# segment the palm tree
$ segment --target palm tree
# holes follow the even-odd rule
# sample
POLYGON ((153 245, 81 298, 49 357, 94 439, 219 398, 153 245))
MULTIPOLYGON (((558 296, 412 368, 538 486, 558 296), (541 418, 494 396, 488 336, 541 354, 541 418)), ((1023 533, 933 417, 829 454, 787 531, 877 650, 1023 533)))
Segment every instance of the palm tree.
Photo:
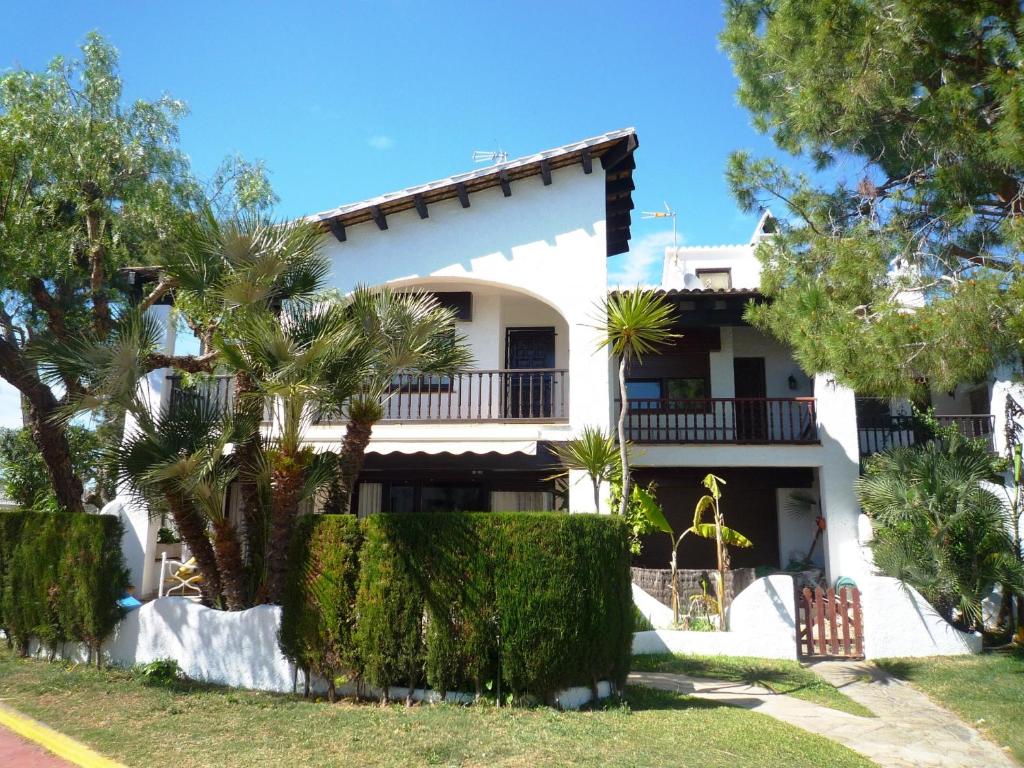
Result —
POLYGON ((358 340, 347 357, 337 359, 332 379, 335 383, 330 401, 333 409, 347 416, 346 431, 338 461, 339 469, 336 482, 335 503, 339 512, 349 512, 352 494, 362 468, 373 425, 383 417, 386 402, 395 390, 394 380, 399 374, 451 375, 470 366, 474 360, 464 337, 456 331, 454 311, 440 305, 432 295, 415 291, 398 291, 390 287, 370 288, 359 285, 347 299, 345 311, 358 340))
POLYGON ((600 510, 600 487, 602 482, 610 482, 619 476, 621 467, 618 448, 613 437, 597 427, 585 426, 581 435, 571 440, 553 445, 552 450, 558 459, 565 475, 571 470, 577 470, 586 473, 593 485, 595 512, 600 510))
POLYGON ((641 360, 643 355, 654 352, 666 346, 681 335, 672 331, 675 319, 675 310, 671 303, 655 290, 638 288, 631 291, 620 291, 610 294, 601 305, 601 312, 604 322, 602 329, 604 333, 598 348, 607 348, 619 359, 618 374, 620 405, 617 427, 622 473, 622 492, 619 514, 625 517, 630 496, 630 479, 625 430, 628 407, 626 384, 626 370, 633 359, 641 360))
POLYGON ((331 370, 360 340, 343 307, 335 302, 326 301, 313 304, 289 304, 278 313, 252 309, 238 313, 231 323, 231 333, 215 335, 213 342, 225 364, 234 371, 247 371, 254 387, 244 395, 243 404, 273 402, 273 440, 265 454, 265 474, 269 475, 271 499, 267 589, 268 600, 279 603, 282 597, 292 528, 300 506, 328 477, 327 457, 303 446, 303 436, 312 416, 331 394, 331 370))
MULTIPOLYGON (((278 315, 286 304, 314 301, 329 272, 329 262, 322 251, 322 235, 316 226, 304 221, 276 222, 264 217, 244 212, 222 221, 217 219, 211 209, 205 208, 185 222, 163 267, 161 278, 174 288, 176 305, 206 350, 216 353, 215 337, 219 334, 230 336, 238 313, 260 309, 278 315)), ((238 368, 230 372, 234 378, 233 410, 240 435, 234 446, 250 570, 253 577, 251 590, 255 596, 266 585, 269 509, 261 484, 266 463, 259 427, 263 416, 263 404, 255 394, 264 371, 252 368, 238 368)))
POLYGON ((969 440, 954 430, 924 444, 890 450, 873 456, 856 486, 861 505, 874 522, 875 535, 871 545, 876 566, 887 575, 901 579, 918 589, 950 622, 958 619, 962 626, 982 630, 982 600, 994 583, 1004 584, 1019 595, 1024 594, 1024 570, 1014 551, 1008 508, 986 483, 1002 484, 1000 460, 991 455, 984 441, 969 440))

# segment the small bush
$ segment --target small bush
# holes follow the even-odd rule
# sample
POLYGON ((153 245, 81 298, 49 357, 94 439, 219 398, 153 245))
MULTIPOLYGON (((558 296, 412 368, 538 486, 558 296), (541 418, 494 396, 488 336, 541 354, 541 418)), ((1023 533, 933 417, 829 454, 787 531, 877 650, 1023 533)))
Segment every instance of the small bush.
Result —
POLYGON ((137 667, 136 672, 138 679, 145 685, 166 687, 173 686, 186 678, 175 659, 159 659, 137 667))

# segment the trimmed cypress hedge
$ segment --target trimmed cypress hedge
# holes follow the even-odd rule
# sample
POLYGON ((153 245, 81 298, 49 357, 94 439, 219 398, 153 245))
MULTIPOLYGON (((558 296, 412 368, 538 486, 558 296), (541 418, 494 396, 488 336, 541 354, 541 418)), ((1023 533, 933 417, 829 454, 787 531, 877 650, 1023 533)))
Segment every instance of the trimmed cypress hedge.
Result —
POLYGON ((86 643, 99 662, 99 646, 124 614, 116 602, 125 592, 129 578, 120 548, 123 526, 118 518, 77 513, 3 512, 0 516, 0 625, 24 653, 31 637, 35 637, 49 648, 70 640, 86 643))
POLYGON ((347 515, 307 516, 299 519, 293 536, 290 555, 290 577, 286 584, 282 607, 282 621, 279 640, 283 653, 298 666, 329 680, 329 695, 333 701, 335 679, 346 671, 354 675, 359 668, 353 637, 355 629, 355 599, 359 581, 359 552, 362 542, 362 531, 358 519, 347 515))
MULTIPOLYGON (((502 688, 520 698, 531 696, 547 700, 558 690, 575 685, 593 686, 603 678, 622 685, 628 672, 634 617, 631 592, 629 541, 627 527, 617 518, 556 513, 436 513, 374 516, 364 521, 352 653, 362 677, 377 687, 427 684, 439 692, 493 690, 500 679, 502 688)), ((354 617, 346 612, 323 614, 312 620, 291 604, 313 612, 319 611, 304 570, 296 569, 290 584, 282 628, 282 648, 297 661, 301 658, 295 649, 321 643, 312 627, 354 617)), ((321 526, 340 527, 341 522, 309 524, 296 537, 319 539, 321 526)), ((298 552, 315 545, 296 541, 298 552)))

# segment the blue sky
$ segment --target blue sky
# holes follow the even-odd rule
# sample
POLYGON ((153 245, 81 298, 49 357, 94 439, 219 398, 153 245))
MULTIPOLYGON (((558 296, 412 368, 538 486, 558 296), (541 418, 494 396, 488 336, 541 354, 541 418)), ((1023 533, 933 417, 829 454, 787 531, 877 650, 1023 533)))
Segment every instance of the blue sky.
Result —
MULTIPOLYGON (((751 129, 749 115, 735 102, 735 77, 716 39, 722 23, 720 3, 709 0, 662 2, 541 2, 489 3, 383 0, 372 2, 269 3, 251 2, 107 3, 34 2, 8 4, 0 31, 0 68, 42 68, 56 53, 74 57, 86 32, 99 29, 119 50, 127 97, 153 98, 165 92, 188 103, 191 113, 181 124, 181 142, 199 175, 209 175, 224 156, 236 153, 265 162, 281 201, 277 213, 286 216, 313 212, 472 168, 471 151, 501 146, 512 158, 621 127, 636 126, 640 140, 634 197, 638 211, 661 209, 666 200, 677 210, 680 240, 692 244, 746 241, 758 217, 739 213, 723 179, 727 155, 735 149, 769 152, 771 142, 751 129)), ((642 221, 636 216, 631 251, 609 263, 615 281, 627 284, 659 278, 662 249, 672 238, 664 220, 642 221)), ((0 422, 9 421, 11 399, 0 394, 0 422)))

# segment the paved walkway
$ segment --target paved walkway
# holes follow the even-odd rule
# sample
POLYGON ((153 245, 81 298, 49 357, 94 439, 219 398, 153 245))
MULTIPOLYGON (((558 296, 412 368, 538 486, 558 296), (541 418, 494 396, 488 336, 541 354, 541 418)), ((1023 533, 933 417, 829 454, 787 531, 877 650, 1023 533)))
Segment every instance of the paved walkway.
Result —
POLYGON ((5 728, 0 727, 0 766, 7 768, 73 768, 73 764, 57 757, 41 747, 23 739, 5 728))
POLYGON ((814 665, 815 671, 851 698, 876 713, 876 718, 860 717, 792 697, 776 694, 758 686, 662 673, 631 673, 629 683, 667 690, 756 711, 838 742, 862 754, 884 768, 976 768, 980 766, 1011 768, 1017 765, 1005 752, 946 710, 935 705, 923 694, 868 663, 822 662, 814 665))

